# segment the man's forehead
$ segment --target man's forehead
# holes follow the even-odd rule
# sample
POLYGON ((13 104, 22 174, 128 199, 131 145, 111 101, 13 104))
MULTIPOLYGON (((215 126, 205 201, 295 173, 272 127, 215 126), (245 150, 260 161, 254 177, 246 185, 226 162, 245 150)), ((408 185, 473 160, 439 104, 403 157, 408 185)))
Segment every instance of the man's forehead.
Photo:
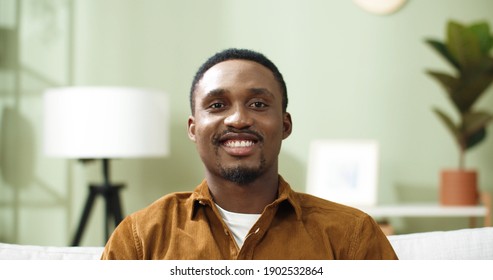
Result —
POLYGON ((218 63, 209 68, 204 74, 204 76, 211 72, 216 72, 221 70, 224 71, 229 71, 233 72, 237 71, 258 70, 262 69, 261 71, 266 73, 270 73, 273 77, 271 70, 259 63, 254 61, 242 59, 233 59, 224 61, 218 63))
POLYGON ((270 69, 256 62, 248 60, 235 59, 233 60, 229 60, 218 63, 207 70, 198 84, 198 87, 203 89, 213 87, 239 82, 239 81, 252 83, 252 85, 259 84, 275 86, 272 90, 280 90, 278 83, 270 69))

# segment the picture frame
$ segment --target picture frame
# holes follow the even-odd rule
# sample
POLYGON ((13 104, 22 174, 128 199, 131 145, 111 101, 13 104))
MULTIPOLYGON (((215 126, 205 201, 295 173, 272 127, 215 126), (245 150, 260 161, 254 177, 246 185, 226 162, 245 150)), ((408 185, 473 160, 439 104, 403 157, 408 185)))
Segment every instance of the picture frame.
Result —
POLYGON ((306 192, 321 198, 353 207, 365 206, 374 206, 377 204, 378 184, 378 167, 379 145, 376 140, 313 140, 310 145, 307 174, 307 179, 306 192))

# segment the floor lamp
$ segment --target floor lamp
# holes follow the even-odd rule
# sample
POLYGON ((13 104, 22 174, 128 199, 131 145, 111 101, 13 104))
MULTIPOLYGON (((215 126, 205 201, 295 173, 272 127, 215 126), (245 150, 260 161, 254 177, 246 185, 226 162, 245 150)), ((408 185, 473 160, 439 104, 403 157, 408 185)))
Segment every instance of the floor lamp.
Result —
POLYGON ((105 242, 110 234, 109 226, 113 219, 115 226, 119 224, 123 217, 119 194, 124 185, 111 183, 110 176, 110 160, 126 158, 162 157, 167 155, 169 151, 168 118, 168 98, 164 92, 146 89, 117 87, 62 87, 46 89, 43 96, 43 141, 45 156, 85 160, 99 159, 102 164, 102 184, 89 184, 89 192, 78 227, 72 241, 72 246, 78 246, 94 203, 96 197, 102 197, 105 202, 105 242))

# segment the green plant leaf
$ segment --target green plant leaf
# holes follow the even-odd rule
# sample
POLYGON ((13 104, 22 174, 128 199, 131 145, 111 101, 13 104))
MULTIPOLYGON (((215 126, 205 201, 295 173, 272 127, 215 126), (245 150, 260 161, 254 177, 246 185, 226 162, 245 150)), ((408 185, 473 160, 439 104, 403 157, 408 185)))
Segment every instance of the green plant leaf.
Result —
POLYGON ((453 121, 449 116, 439 109, 437 108, 433 108, 433 110, 437 115, 451 134, 461 150, 465 143, 463 143, 462 135, 460 131, 460 129, 453 121))
POLYGON ((493 120, 493 115, 487 112, 481 111, 466 113, 462 116, 463 122, 461 128, 465 142, 465 148, 469 149, 475 146, 484 140, 486 136, 486 127, 489 122, 493 120))
POLYGON ((464 103, 462 99, 464 97, 461 91, 465 87, 461 84, 461 80, 448 74, 434 71, 427 71, 427 75, 428 74, 440 83, 445 90, 446 90, 447 96, 458 111, 459 112, 463 112, 462 102, 464 103))
POLYGON ((483 128, 470 135, 468 135, 465 139, 465 150, 468 150, 474 147, 483 141, 486 137, 486 130, 487 129, 483 128))
POLYGON ((459 70, 460 70, 460 66, 456 59, 454 58, 444 43, 433 39, 426 39, 425 42, 427 43, 436 51, 447 61, 454 67, 459 70))
POLYGON ((493 71, 486 72, 484 71, 473 71, 475 72, 465 73, 460 77, 456 89, 449 93, 452 95, 451 99, 453 100, 454 104, 462 113, 469 112, 478 99, 485 93, 487 88, 492 84, 493 80, 493 71))
POLYGON ((459 86, 460 80, 455 77, 448 74, 434 71, 430 70, 429 69, 426 73, 431 76, 440 83, 443 87, 449 94, 450 95, 454 92, 455 92, 458 86, 459 86))
POLYGON ((493 38, 490 34, 490 29, 488 23, 484 22, 479 22, 468 27, 469 30, 475 34, 479 41, 479 44, 481 52, 486 57, 493 46, 493 38))
POLYGON ((467 76, 462 75, 458 78, 445 73, 428 70, 426 73, 439 82, 446 91, 450 100, 457 110, 462 113, 468 112, 477 100, 485 93, 487 88, 493 83, 493 71, 489 72, 472 72, 467 76))
POLYGON ((471 135, 484 128, 487 126, 489 122, 493 120, 493 115, 487 112, 481 111, 476 111, 478 112, 465 113, 463 116, 462 130, 465 135, 467 136, 471 135))
POLYGON ((480 45, 479 40, 476 36, 475 32, 458 23, 454 21, 450 21, 448 24, 447 33, 447 47, 454 58, 458 61, 461 66, 462 71, 465 71, 467 69, 473 69, 479 67, 481 63, 482 54, 480 45))

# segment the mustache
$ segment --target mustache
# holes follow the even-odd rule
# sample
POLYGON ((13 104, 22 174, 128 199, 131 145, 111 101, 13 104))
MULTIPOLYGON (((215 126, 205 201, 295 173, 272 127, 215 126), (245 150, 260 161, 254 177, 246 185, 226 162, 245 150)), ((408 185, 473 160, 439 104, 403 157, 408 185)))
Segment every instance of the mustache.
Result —
POLYGON ((222 133, 217 134, 213 137, 213 141, 212 141, 214 145, 220 145, 220 139, 225 135, 229 133, 236 133, 249 134, 253 135, 257 138, 259 142, 262 141, 263 141, 264 137, 258 132, 254 130, 246 128, 247 129, 240 129, 232 128, 228 128, 221 132, 222 133))

